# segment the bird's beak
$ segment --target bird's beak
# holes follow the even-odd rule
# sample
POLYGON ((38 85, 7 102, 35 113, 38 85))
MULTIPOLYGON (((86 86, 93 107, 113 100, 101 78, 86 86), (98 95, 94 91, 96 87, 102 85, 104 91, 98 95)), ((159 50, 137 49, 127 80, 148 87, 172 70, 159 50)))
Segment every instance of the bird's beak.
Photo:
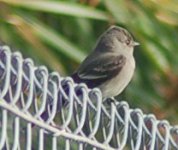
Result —
POLYGON ((135 42, 134 41, 133 46, 137 46, 141 44, 137 42, 135 42))

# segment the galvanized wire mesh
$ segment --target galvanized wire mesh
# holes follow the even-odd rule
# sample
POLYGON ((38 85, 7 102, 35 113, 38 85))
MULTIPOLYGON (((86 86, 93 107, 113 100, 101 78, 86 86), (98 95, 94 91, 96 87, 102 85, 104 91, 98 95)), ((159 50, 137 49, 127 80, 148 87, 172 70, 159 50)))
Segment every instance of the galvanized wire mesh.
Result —
POLYGON ((95 149, 104 149, 109 150, 118 149, 147 150, 160 149, 167 150, 178 149, 178 128, 169 125, 168 121, 159 121, 152 115, 144 115, 140 109, 130 109, 126 102, 108 103, 107 101, 103 102, 101 92, 96 89, 90 90, 83 84, 74 84, 71 78, 62 78, 58 73, 54 72, 49 74, 45 66, 35 67, 31 59, 23 59, 19 52, 11 53, 9 47, 0 45, 0 118, 0 149, 25 149, 29 150, 34 149, 53 149, 51 150, 64 149, 68 150, 71 149, 95 149))

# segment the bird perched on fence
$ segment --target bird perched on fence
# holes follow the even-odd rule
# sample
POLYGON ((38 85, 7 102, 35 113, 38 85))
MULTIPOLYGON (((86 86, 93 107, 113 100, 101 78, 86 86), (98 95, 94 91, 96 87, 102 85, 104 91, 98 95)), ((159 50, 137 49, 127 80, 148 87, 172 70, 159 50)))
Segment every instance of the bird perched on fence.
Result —
MULTIPOLYGON (((84 83, 90 88, 94 88, 96 87, 100 89, 102 93, 103 99, 105 99, 116 96, 122 92, 130 81, 133 75, 135 67, 135 61, 133 55, 134 47, 139 44, 134 41, 130 33, 126 29, 119 27, 115 26, 111 26, 110 28, 101 35, 94 49, 82 63, 79 67, 71 76, 76 83, 84 83)), ((61 92, 59 92, 58 109, 56 110, 60 111, 62 107, 67 105, 69 101, 63 97, 61 92)), ((65 92, 69 94, 69 88, 66 84, 62 85, 65 92)), ((48 112, 46 111, 42 115, 42 117, 45 121, 48 117, 48 112)), ((85 134, 88 135, 89 132, 85 134)))
POLYGON ((84 83, 90 88, 94 88, 96 87, 100 89, 104 98, 106 98, 113 97, 118 95, 123 91, 130 81, 133 75, 135 68, 135 62, 133 54, 134 48, 137 45, 139 45, 139 43, 135 42, 132 37, 130 33, 125 29, 120 27, 115 26, 111 26, 110 28, 101 35, 93 51, 86 58, 81 64, 77 70, 71 76, 76 83, 84 83))

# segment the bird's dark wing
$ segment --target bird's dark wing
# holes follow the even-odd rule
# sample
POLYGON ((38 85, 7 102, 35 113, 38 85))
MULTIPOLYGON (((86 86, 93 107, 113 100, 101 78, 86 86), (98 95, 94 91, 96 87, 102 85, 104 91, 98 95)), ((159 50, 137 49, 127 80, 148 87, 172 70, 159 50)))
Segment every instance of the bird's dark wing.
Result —
POLYGON ((80 82, 86 83, 89 88, 93 88, 98 86, 117 75, 121 70, 125 64, 126 62, 126 57, 122 55, 117 56, 111 55, 106 55, 104 56, 100 55, 102 56, 97 56, 89 61, 86 59, 79 68, 72 76, 72 77, 76 83, 82 83, 80 82))

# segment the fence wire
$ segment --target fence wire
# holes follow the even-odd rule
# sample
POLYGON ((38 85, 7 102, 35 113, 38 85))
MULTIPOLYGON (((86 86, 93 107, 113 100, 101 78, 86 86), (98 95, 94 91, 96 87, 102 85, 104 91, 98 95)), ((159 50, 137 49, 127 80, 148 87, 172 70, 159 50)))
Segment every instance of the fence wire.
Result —
POLYGON ((105 101, 103 103, 101 92, 97 89, 89 89, 83 84, 75 84, 70 77, 64 78, 55 72, 49 73, 46 66, 36 67, 31 59, 23 59, 19 52, 11 53, 9 47, 5 46, 0 46, 0 127, 0 149, 6 150, 11 149, 15 150, 28 149, 26 150, 37 149, 41 150, 46 149, 58 150, 57 149, 92 150, 99 150, 103 149, 108 150, 112 150, 116 149, 121 150, 125 149, 140 150, 178 150, 178 127, 171 126, 168 121, 164 120, 160 121, 156 119, 154 115, 144 115, 140 109, 130 109, 126 102, 114 102, 116 103, 105 101))

